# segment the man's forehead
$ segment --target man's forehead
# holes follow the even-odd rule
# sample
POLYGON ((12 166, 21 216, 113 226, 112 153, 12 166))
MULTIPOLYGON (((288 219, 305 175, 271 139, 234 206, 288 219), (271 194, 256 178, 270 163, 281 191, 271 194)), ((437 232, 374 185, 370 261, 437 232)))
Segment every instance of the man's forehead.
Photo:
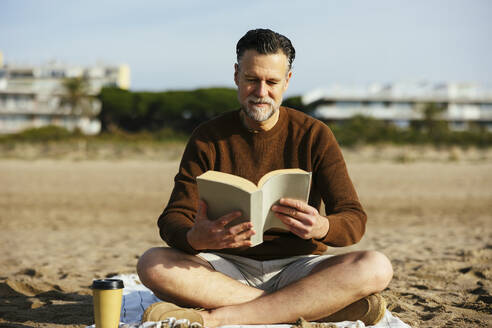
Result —
POLYGON ((239 64, 241 70, 246 74, 253 74, 259 70, 264 71, 268 71, 272 73, 276 73, 285 74, 288 70, 288 62, 287 57, 282 51, 272 54, 261 54, 254 50, 247 50, 241 58, 239 64))

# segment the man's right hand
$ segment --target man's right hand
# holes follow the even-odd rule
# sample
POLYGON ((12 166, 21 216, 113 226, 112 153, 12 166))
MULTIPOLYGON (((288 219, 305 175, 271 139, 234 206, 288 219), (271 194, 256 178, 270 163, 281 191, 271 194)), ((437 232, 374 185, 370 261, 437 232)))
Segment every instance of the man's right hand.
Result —
POLYGON ((207 214, 207 205, 201 198, 198 205, 198 209, 194 225, 192 229, 188 231, 187 236, 188 243, 197 251, 208 249, 208 250, 230 248, 234 248, 247 247, 251 246, 250 237, 255 234, 251 222, 246 222, 230 227, 225 227, 231 222, 241 216, 241 212, 238 211, 227 214, 215 220, 209 220, 207 214))

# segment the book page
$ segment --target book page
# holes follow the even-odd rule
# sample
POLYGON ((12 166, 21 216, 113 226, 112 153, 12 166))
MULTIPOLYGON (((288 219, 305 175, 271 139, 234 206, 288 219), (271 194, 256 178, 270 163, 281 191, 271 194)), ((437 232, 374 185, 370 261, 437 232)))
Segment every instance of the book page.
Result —
POLYGON ((242 220, 236 220, 235 224, 245 220, 246 218, 249 219, 251 210, 250 201, 251 193, 232 185, 218 181, 209 180, 197 178, 197 182, 199 194, 199 197, 207 203, 208 211, 207 213, 210 220, 215 220, 226 214, 230 213, 237 210, 242 212, 243 216, 242 220))
POLYGON ((259 180, 258 184, 258 188, 260 188, 261 189, 265 182, 269 180, 272 177, 276 175, 285 174, 290 174, 288 173, 295 174, 293 173, 302 174, 310 174, 310 173, 298 168, 290 168, 288 169, 280 169, 272 171, 271 171, 266 174, 259 180))
MULTIPOLYGON (((208 207, 207 215, 209 220, 215 220, 226 214, 236 211, 242 211, 242 216, 229 223, 226 227, 231 227, 240 223, 251 220, 255 231, 260 233, 253 235, 251 239, 253 246, 263 242, 263 235, 261 231, 262 223, 261 217, 262 211, 261 192, 252 182, 251 185, 241 183, 239 187, 230 183, 231 179, 224 181, 218 181, 214 180, 217 176, 222 177, 225 175, 232 176, 228 174, 210 175, 209 173, 208 179, 202 175, 197 178, 197 182, 199 197, 207 203, 208 207), (253 192, 248 191, 243 189, 253 190, 253 192)), ((246 179, 238 178, 247 181, 246 179)), ((240 180, 236 179, 236 182, 240 180)))
POLYGON ((197 177, 197 181, 200 180, 204 180, 215 181, 219 182, 223 184, 228 184, 244 190, 247 192, 252 193, 258 190, 257 186, 252 182, 244 178, 234 175, 218 171, 210 170, 197 177))
POLYGON ((253 229, 256 233, 251 237, 252 248, 253 247, 263 242, 263 224, 262 211, 263 213, 262 206, 262 202, 263 194, 262 190, 259 190, 251 195, 251 222, 253 225, 253 229))
POLYGON ((262 215, 265 221, 263 231, 273 228, 278 228, 287 229, 283 223, 276 217, 271 209, 272 205, 278 202, 280 198, 292 198, 308 201, 311 182, 311 173, 298 169, 288 169, 286 170, 277 170, 270 173, 277 172, 276 174, 272 174, 262 182, 263 200, 263 213, 262 215))

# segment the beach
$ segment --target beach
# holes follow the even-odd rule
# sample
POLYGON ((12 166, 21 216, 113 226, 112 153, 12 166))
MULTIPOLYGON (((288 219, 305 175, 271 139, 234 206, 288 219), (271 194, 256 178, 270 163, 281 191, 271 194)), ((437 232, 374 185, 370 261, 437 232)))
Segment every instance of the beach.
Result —
MULTIPOLYGON (((135 267, 140 255, 149 247, 165 245, 159 237, 156 220, 169 199, 180 156, 168 156, 164 153, 150 156, 143 154, 116 158, 73 156, 62 156, 58 158, 0 158, 0 249, 0 327, 84 327, 93 323, 91 285, 93 279, 136 272, 135 267)), ((395 147, 380 149, 373 147, 344 151, 349 172, 368 217, 366 234, 358 244, 350 247, 329 249, 329 253, 341 253, 358 249, 373 249, 385 253, 393 263, 394 279, 383 293, 391 312, 413 327, 490 327, 492 323, 492 159, 490 151, 464 151, 455 149, 437 152, 415 148, 402 149, 395 147)))

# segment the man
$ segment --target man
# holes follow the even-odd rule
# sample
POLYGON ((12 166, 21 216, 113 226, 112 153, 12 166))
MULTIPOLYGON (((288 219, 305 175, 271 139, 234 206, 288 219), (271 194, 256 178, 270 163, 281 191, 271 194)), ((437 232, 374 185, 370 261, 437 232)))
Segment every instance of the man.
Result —
POLYGON ((140 258, 137 268, 141 281, 165 302, 156 303, 146 310, 142 321, 158 321, 169 317, 186 318, 210 328, 230 324, 269 324, 293 322, 300 317, 313 321, 363 320, 367 324, 375 323, 383 316, 385 308, 384 301, 377 293, 385 289, 392 277, 392 265, 383 254, 373 251, 360 251, 337 256, 323 255, 328 246, 347 246, 359 241, 365 230, 366 217, 350 179, 339 147, 329 128, 324 124, 298 111, 280 106, 292 75, 291 67, 296 53, 288 38, 270 30, 260 29, 247 32, 238 42, 234 77, 241 109, 227 113, 201 125, 195 130, 186 147, 169 202, 158 221, 161 236, 171 248, 152 248, 140 258), (291 199, 282 199, 272 209, 289 228, 290 233, 266 232, 262 244, 251 248, 250 237, 259 231, 253 231, 250 223, 242 223, 232 227, 226 225, 242 215, 237 211, 218 218, 208 218, 207 205, 199 199, 195 177, 209 170, 216 170, 241 176, 255 183, 266 173, 280 168, 299 168, 312 172, 312 185, 308 202, 291 199), (318 213, 322 199, 325 204, 326 217, 318 213), (199 311, 184 307, 205 309, 199 311))

